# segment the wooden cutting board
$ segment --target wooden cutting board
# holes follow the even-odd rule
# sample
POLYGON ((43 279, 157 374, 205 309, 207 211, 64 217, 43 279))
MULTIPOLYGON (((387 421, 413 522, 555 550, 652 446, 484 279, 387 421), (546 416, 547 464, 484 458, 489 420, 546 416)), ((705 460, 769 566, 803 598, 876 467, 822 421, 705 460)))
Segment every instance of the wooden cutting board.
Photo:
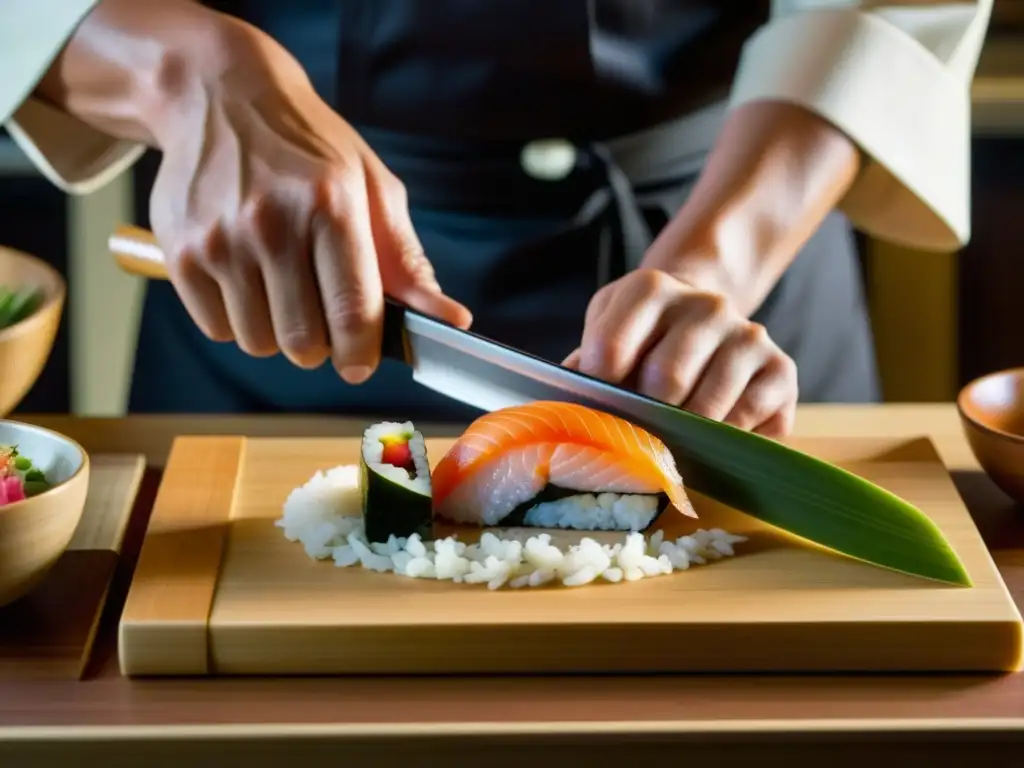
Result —
MULTIPOLYGON (((617 584, 492 591, 483 586, 415 579, 311 560, 274 525, 289 492, 321 469, 358 461, 359 440, 181 437, 173 446, 121 623, 119 654, 123 672, 128 675, 737 671, 996 671, 1016 668, 1021 658, 1022 619, 931 441, 850 438, 792 440, 796 447, 847 468, 906 498, 934 519, 963 559, 975 586, 961 589, 899 574, 827 552, 694 494, 700 527, 719 527, 751 537, 732 558, 664 576, 617 584)), ((429 457, 436 463, 452 441, 428 440, 429 457)), ((672 516, 672 536, 697 527, 681 516, 672 516)))
POLYGON ((45 679, 79 679, 83 674, 90 656, 97 627, 118 562, 121 547, 145 467, 143 455, 125 455, 96 455, 91 457, 90 482, 83 514, 69 547, 40 585, 20 600, 0 610, 0 676, 45 679))

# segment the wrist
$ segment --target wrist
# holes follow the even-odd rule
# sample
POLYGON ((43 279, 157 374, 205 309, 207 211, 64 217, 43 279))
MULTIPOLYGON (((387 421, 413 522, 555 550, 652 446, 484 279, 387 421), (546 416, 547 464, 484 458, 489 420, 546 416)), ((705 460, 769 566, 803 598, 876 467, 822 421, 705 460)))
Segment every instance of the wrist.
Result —
POLYGON ((263 32, 236 18, 197 5, 194 11, 196 15, 186 34, 180 30, 162 36, 160 51, 151 68, 142 72, 139 79, 139 116, 159 149, 166 149, 183 135, 196 130, 196 122, 208 119, 211 103, 232 98, 254 103, 276 87, 275 60, 287 59, 304 78, 300 67, 263 32))
POLYGON ((189 0, 164 0, 159 4, 138 0, 102 0, 84 20, 36 87, 35 95, 112 136, 147 143, 162 149, 209 112, 209 99, 241 82, 251 93, 272 80, 267 63, 272 47, 268 37, 248 24, 189 0))
POLYGON ((764 230, 754 221, 723 206, 696 219, 684 210, 664 229, 643 260, 642 266, 661 270, 697 289, 718 294, 726 298, 741 311, 748 315, 754 312, 778 276, 771 274, 768 261, 757 248, 758 240, 764 241, 764 230))
POLYGON ((802 246, 842 197, 859 171, 859 154, 853 143, 829 124, 802 108, 780 103, 767 102, 744 105, 731 114, 689 199, 660 235, 645 258, 645 266, 662 269, 695 286, 723 294, 747 314, 753 314, 794 259, 802 246))

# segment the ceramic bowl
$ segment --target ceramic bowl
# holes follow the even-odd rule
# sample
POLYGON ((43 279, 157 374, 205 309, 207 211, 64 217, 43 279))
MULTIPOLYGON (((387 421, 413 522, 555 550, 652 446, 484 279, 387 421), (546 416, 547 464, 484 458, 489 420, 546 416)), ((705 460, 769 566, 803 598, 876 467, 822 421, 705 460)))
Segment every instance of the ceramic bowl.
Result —
POLYGON ((963 429, 975 458, 986 473, 1000 489, 1018 503, 1024 504, 1024 368, 1017 368, 990 374, 976 379, 963 388, 958 397, 957 404, 963 429))
POLYGON ((51 487, 42 493, 17 502, 0 505, 0 606, 10 603, 26 594, 39 584, 68 547, 82 517, 89 483, 90 464, 88 455, 81 446, 71 439, 50 430, 9 420, 0 420, 0 445, 16 445, 20 454, 30 459, 35 467, 43 471, 51 487))
POLYGON ((52 351, 66 299, 66 284, 59 272, 38 258, 8 248, 0 247, 0 286, 15 288, 35 287, 41 290, 43 295, 41 304, 30 316, 11 326, 0 328, 0 417, 7 415, 17 406, 35 383, 52 351))

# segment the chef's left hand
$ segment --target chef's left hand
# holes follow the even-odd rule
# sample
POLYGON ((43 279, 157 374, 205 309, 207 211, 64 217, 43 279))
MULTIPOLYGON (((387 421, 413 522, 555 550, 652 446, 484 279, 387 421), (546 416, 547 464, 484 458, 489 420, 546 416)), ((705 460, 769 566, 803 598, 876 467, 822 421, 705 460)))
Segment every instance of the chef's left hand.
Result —
POLYGON ((657 269, 640 268, 603 287, 589 303, 581 345, 562 364, 608 382, 627 386, 651 397, 704 416, 771 437, 785 436, 792 429, 798 393, 796 365, 771 339, 763 326, 749 320, 723 295, 698 288, 657 269))

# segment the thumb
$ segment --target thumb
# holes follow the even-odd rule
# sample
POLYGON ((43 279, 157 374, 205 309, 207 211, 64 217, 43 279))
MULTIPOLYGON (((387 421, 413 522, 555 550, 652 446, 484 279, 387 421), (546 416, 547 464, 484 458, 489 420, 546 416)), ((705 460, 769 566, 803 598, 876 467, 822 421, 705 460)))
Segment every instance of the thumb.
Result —
POLYGON ((469 309, 459 302, 445 295, 438 282, 433 268, 425 253, 409 216, 404 187, 389 173, 385 171, 371 182, 375 203, 371 214, 381 277, 384 293, 413 309, 464 329, 472 324, 472 315, 469 309))

